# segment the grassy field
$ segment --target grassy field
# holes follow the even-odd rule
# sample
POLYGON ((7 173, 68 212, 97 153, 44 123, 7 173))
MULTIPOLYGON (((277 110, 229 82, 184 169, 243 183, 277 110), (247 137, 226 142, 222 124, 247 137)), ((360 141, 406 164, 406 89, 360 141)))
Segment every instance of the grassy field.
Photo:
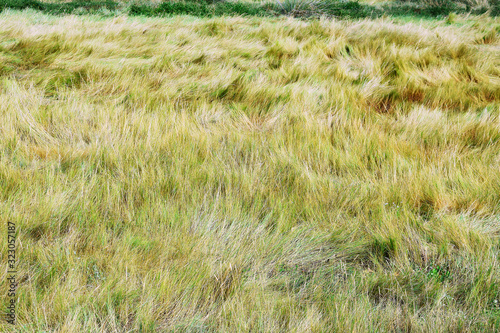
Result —
POLYGON ((212 19, 183 16, 167 18, 80 16, 51 16, 33 10, 17 11, 5 9, 0 15, 0 249, 0 312, 7 310, 7 222, 16 223, 17 269, 16 326, 0 321, 1 332, 499 332, 500 320, 500 18, 453 15, 443 19, 387 18, 343 21, 327 19, 305 21, 292 18, 221 17, 212 19))

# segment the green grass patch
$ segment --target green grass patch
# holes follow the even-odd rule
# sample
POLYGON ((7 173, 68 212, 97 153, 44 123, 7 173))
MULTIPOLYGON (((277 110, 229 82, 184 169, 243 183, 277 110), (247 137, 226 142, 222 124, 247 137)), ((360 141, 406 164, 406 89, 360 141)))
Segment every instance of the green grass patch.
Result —
POLYGON ((464 13, 483 14, 488 12, 493 16, 499 15, 499 1, 493 1, 489 7, 472 8, 461 6, 450 0, 424 4, 407 2, 393 2, 380 5, 372 5, 355 1, 343 1, 327 0, 308 2, 301 0, 288 0, 282 3, 274 2, 204 1, 165 1, 161 3, 138 3, 126 4, 110 0, 104 1, 77 1, 53 3, 34 0, 0 0, 0 11, 7 8, 16 10, 31 9, 38 10, 46 13, 59 15, 64 14, 93 14, 111 15, 115 13, 126 13, 132 16, 162 16, 189 15, 199 17, 238 16, 255 16, 259 17, 286 15, 307 18, 324 16, 349 19, 372 18, 387 16, 441 17, 453 13, 464 13))

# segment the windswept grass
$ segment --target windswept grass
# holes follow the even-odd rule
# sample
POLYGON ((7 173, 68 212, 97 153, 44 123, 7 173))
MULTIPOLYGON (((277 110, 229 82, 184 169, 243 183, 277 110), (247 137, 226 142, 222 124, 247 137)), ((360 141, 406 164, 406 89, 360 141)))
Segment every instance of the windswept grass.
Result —
MULTIPOLYGON (((494 332, 500 330, 500 61, 499 19, 458 16, 448 21, 397 23, 389 19, 353 21, 240 18, 137 18, 55 17, 32 11, 18 12, 6 10, 0 16, 0 235, 5 240, 7 220, 18 224, 18 332, 494 332)), ((0 307, 6 307, 5 269, 0 274, 0 307)), ((15 329, 0 321, 1 332, 15 329)), ((2 254, 7 253, 7 243, 0 242, 2 254)))

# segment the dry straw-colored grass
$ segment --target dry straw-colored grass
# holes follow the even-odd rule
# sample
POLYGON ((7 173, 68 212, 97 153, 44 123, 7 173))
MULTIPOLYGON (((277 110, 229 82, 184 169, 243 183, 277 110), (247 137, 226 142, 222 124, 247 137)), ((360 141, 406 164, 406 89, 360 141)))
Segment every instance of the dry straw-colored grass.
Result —
MULTIPOLYGON (((454 25, 441 21, 398 23, 388 19, 356 21, 221 18, 213 19, 176 18, 168 19, 73 17, 52 17, 33 12, 5 12, 0 15, 0 238, 6 240, 7 220, 18 224, 18 332, 406 332, 498 332, 500 324, 500 81, 499 20, 482 17, 457 17, 454 25)), ((6 306, 5 269, 0 274, 0 306, 6 306)), ((12 327, 1 321, 0 330, 8 332, 12 327)), ((6 254, 7 242, 0 242, 1 252, 6 254)))

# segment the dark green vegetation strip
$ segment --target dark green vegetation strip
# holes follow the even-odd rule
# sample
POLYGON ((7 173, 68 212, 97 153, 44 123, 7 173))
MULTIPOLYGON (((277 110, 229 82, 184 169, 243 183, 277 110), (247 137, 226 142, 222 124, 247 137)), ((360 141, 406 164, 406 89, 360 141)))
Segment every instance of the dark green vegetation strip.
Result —
POLYGON ((292 6, 283 8, 277 3, 270 2, 262 4, 258 4, 246 2, 220 2, 216 3, 200 2, 165 2, 158 6, 144 5, 132 5, 129 12, 132 15, 140 15, 153 16, 187 14, 196 16, 209 17, 227 15, 258 16, 266 16, 291 15, 297 17, 311 17, 324 15, 329 16, 352 18, 363 18, 373 16, 379 16, 383 14, 382 10, 373 6, 363 5, 355 1, 340 2, 328 0, 317 4, 303 7, 297 6, 295 8, 292 6))
MULTIPOLYGON (((493 16, 498 16, 500 12, 500 1, 492 0, 490 7, 471 9, 458 6, 451 0, 440 1, 433 5, 424 5, 408 2, 396 2, 379 6, 375 6, 367 4, 362 4, 356 1, 338 1, 326 0, 304 5, 290 5, 285 1, 282 6, 276 2, 261 3, 237 2, 203 0, 201 1, 166 1, 160 4, 133 4, 124 10, 130 15, 159 16, 182 15, 189 15, 201 17, 228 16, 268 16, 289 15, 297 17, 317 17, 322 15, 341 18, 375 18, 383 15, 396 16, 438 17, 452 13, 465 13, 482 14, 488 12, 493 16)), ((48 3, 35 0, 0 0, 0 12, 7 8, 20 10, 30 8, 52 14, 72 14, 113 12, 120 7, 118 2, 112 1, 83 1, 79 0, 65 3, 48 3)))
POLYGON ((129 14, 134 15, 156 16, 171 15, 190 15, 202 17, 208 17, 228 15, 233 16, 237 15, 248 16, 272 16, 278 14, 275 10, 274 6, 267 4, 264 5, 245 2, 220 2, 216 3, 187 1, 188 2, 164 2, 159 5, 155 6, 147 4, 145 5, 133 5, 130 7, 129 14))
POLYGON ((76 14, 78 9, 82 12, 96 12, 101 9, 114 10, 118 9, 118 3, 114 1, 81 1, 81 0, 64 3, 47 3, 34 0, 0 0, 0 12, 7 8, 20 10, 25 9, 33 9, 52 14, 76 14))

